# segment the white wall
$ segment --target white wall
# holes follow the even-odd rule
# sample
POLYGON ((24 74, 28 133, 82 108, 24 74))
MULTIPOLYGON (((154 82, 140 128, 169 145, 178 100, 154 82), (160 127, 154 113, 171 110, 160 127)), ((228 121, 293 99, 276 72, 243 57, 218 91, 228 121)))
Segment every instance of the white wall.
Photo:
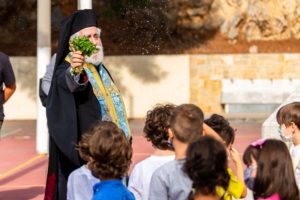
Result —
POLYGON ((283 106, 290 103, 298 101, 299 103, 300 99, 300 88, 299 86, 296 90, 291 93, 289 97, 285 99, 277 109, 273 111, 273 113, 263 122, 262 129, 262 137, 265 138, 275 138, 280 139, 279 130, 278 132, 279 125, 277 122, 276 116, 279 109, 283 106))
POLYGON ((132 118, 140 118, 145 117, 147 111, 158 103, 172 103, 176 104, 187 103, 189 102, 189 56, 182 55, 170 56, 113 56, 105 58, 105 62, 123 95, 127 110, 128 116, 132 118))
POLYGON ((16 91, 8 102, 4 105, 5 119, 36 119, 36 114, 37 110, 36 101, 36 58, 34 57, 10 57, 10 61, 11 61, 16 78, 17 83, 17 87, 16 91))
MULTIPOLYGON (((147 111, 158 103, 170 103, 179 104, 189 102, 189 55, 161 55, 159 56, 106 56, 104 63, 109 70, 121 92, 123 95, 127 110, 127 113, 130 118, 140 118, 145 117, 147 111)), ((36 114, 37 110, 36 105, 36 57, 10 57, 17 80, 17 90, 10 100, 5 105, 5 111, 6 119, 36 119, 36 114)))

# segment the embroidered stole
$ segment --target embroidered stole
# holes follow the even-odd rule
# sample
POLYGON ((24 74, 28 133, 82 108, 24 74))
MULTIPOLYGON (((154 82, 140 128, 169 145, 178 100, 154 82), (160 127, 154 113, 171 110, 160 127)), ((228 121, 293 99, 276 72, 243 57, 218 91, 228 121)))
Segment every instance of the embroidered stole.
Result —
MULTIPOLYGON (((128 140, 131 136, 131 134, 128 122, 124 103, 121 95, 119 91, 108 73, 102 65, 101 63, 99 66, 99 70, 98 72, 94 65, 87 63, 83 64, 83 68, 87 75, 89 81, 92 86, 94 95, 95 95, 100 105, 101 109, 101 115, 103 121, 111 121, 118 125, 124 132, 128 140)), ((70 62, 71 54, 70 52, 65 59, 68 62, 70 62)))

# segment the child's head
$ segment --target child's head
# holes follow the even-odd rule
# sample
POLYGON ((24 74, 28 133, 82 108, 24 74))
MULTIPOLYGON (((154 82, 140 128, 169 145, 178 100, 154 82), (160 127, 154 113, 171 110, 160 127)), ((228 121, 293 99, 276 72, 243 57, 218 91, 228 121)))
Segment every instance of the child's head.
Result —
POLYGON ((183 169, 187 174, 193 182, 193 192, 191 192, 189 199, 193 199, 199 195, 212 196, 216 196, 216 187, 219 186, 223 187, 226 191, 229 183, 229 175, 227 169, 228 166, 227 155, 225 147, 222 143, 209 136, 204 136, 191 143, 187 151, 186 160, 183 169))
POLYGON ((217 114, 212 114, 211 117, 203 121, 210 127, 217 133, 218 133, 225 143, 226 147, 230 147, 233 143, 235 138, 235 131, 230 125, 228 121, 222 116, 217 114))
POLYGON ((182 143, 189 143, 196 140, 197 139, 202 135, 203 129, 203 125, 204 115, 201 109, 198 107, 192 104, 183 104, 181 105, 176 107, 172 116, 171 117, 170 125, 170 129, 174 135, 174 139, 175 138, 182 143))
POLYGON ((254 183, 253 193, 255 198, 256 199, 260 197, 265 198, 277 193, 280 195, 281 200, 299 199, 299 192, 296 183, 294 174, 292 161, 287 147, 285 143, 279 140, 273 139, 269 139, 259 145, 260 150, 258 155, 257 162, 257 171, 254 183))
MULTIPOLYGON (((277 121, 280 126, 280 133, 282 138, 286 140, 289 140, 296 137, 299 137, 299 141, 300 139, 300 130, 299 132, 300 124, 300 102, 294 102, 285 105, 278 110, 276 117, 277 121), (294 134, 297 133, 297 136, 294 134)), ((299 142, 297 143, 300 143, 300 141, 299 142)))
POLYGON ((254 180, 256 175, 257 167, 257 160, 260 149, 260 145, 266 140, 263 139, 259 139, 249 145, 244 152, 243 157, 243 161, 244 163, 247 167, 244 172, 244 180, 246 185, 249 189, 253 190, 254 180))
POLYGON ((253 164, 253 161, 256 161, 258 156, 259 149, 252 145, 249 145, 245 150, 243 156, 243 160, 244 164, 248 167, 253 164))
POLYGON ((155 147, 162 150, 169 150, 168 139, 169 138, 168 133, 168 128, 170 128, 170 119, 173 113, 175 106, 170 104, 166 104, 168 105, 159 105, 154 108, 154 109, 147 112, 147 115, 144 128, 143 130, 148 141, 151 141, 154 147, 155 147))
POLYGON ((300 127, 300 102, 294 102, 287 104, 281 107, 277 112, 276 117, 278 124, 282 125, 283 124, 287 126, 291 124, 290 123, 294 122, 297 126, 298 127, 300 127))
POLYGON ((283 106, 279 108, 276 114, 276 118, 277 122, 279 125, 283 124, 283 120, 281 119, 282 117, 282 113, 284 106, 283 106))
POLYGON ((132 153, 132 149, 129 140, 127 140, 124 133, 117 125, 112 122, 102 121, 94 126, 92 130, 94 133, 89 140, 89 149, 92 159, 90 166, 93 175, 97 177, 101 180, 112 179, 119 179, 125 175, 126 175, 128 169, 131 162, 132 153))

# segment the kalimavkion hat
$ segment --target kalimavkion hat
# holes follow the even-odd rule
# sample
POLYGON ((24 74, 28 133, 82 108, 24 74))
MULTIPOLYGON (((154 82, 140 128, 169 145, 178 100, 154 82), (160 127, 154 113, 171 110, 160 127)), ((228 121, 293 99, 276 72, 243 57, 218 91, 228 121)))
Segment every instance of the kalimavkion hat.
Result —
POLYGON ((56 61, 54 71, 55 71, 57 65, 59 65, 65 58, 69 52, 69 40, 70 36, 79 31, 82 29, 95 26, 95 27, 99 26, 97 24, 97 19, 95 11, 90 9, 87 9, 83 10, 79 10, 75 12, 71 15, 65 18, 62 22, 61 28, 60 31, 60 35, 58 44, 56 61))
POLYGON ((80 30, 85 28, 94 26, 97 27, 97 20, 96 13, 92 10, 80 10, 74 13, 74 14, 70 16, 70 18, 72 25, 71 31, 71 35, 79 31, 80 30))

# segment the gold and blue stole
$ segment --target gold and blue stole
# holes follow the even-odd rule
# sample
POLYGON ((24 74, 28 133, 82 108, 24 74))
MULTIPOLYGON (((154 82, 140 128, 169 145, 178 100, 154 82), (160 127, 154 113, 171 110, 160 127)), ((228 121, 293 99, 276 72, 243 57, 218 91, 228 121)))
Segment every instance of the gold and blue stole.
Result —
MULTIPOLYGON (((99 72, 94 65, 87 63, 83 64, 83 68, 87 75, 89 81, 92 86, 94 95, 95 95, 100 105, 101 111, 102 121, 111 121, 118 125, 124 132, 127 138, 131 138, 131 134, 128 122, 124 103, 121 95, 118 89, 112 80, 110 76, 104 67, 100 63, 99 68, 99 72)), ((65 59, 68 62, 70 62, 71 54, 70 52, 65 59)))

